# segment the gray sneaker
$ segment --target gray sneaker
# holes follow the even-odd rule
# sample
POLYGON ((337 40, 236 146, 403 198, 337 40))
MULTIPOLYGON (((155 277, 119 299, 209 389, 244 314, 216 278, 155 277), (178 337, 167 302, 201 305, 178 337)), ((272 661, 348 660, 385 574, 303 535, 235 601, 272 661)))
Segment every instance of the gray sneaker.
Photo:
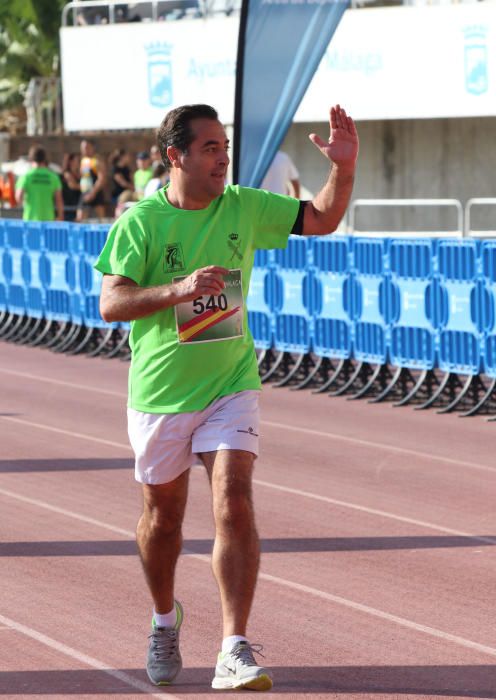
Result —
POLYGON ((177 616, 177 621, 175 627, 157 627, 154 620, 152 622, 152 632, 149 638, 149 645, 147 661, 147 674, 153 684, 157 685, 167 685, 171 683, 182 669, 182 661, 179 648, 179 632, 183 619, 183 608, 179 602, 175 600, 175 605, 177 616))
POLYGON ((258 666, 253 656, 253 652, 260 653, 262 649, 262 645, 251 645, 247 642, 242 641, 237 643, 229 653, 219 653, 214 678, 212 682, 212 688, 221 690, 232 689, 246 689, 260 691, 270 690, 272 686, 272 679, 267 669, 258 666))

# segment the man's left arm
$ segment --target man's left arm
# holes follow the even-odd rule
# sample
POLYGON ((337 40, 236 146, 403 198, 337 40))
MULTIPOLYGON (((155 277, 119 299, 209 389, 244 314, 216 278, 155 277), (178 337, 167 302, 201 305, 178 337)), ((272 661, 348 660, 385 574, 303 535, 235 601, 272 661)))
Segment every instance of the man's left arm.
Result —
POLYGON ((331 168, 327 181, 321 190, 311 201, 306 203, 303 216, 302 235, 322 235, 335 231, 346 211, 352 193, 359 142, 355 125, 353 121, 340 106, 336 105, 330 109, 330 136, 328 142, 323 141, 317 134, 310 134, 309 138, 331 163, 331 168))

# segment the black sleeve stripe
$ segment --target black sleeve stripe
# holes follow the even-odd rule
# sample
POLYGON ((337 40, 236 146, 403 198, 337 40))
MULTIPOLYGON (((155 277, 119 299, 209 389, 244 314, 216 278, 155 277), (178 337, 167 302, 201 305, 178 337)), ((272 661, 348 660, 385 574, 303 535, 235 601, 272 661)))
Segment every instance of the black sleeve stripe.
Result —
POLYGON ((300 201, 298 213, 291 232, 292 235, 303 235, 303 224, 304 214, 305 208, 308 202, 306 201, 300 201))

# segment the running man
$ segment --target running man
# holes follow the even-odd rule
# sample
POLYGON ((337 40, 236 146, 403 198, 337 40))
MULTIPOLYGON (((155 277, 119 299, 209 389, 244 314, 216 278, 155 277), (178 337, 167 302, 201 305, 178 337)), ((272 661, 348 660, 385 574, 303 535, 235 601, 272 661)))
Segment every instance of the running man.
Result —
POLYGON ((135 477, 142 485, 144 508, 137 527, 138 548, 154 606, 147 662, 148 677, 157 685, 168 685, 183 667, 178 643, 184 610, 175 598, 174 575, 182 544, 182 523, 186 504, 190 466, 199 459, 205 466, 211 486, 215 533, 211 566, 219 588, 223 622, 223 639, 211 687, 219 689, 269 690, 273 683, 269 671, 258 664, 253 655, 260 647, 247 641, 247 626, 258 574, 259 548, 252 498, 252 474, 258 450, 259 419, 258 398, 261 387, 253 341, 247 325, 246 301, 256 248, 286 247, 289 234, 325 234, 336 230, 351 197, 359 140, 353 121, 339 105, 330 109, 330 136, 328 142, 311 133, 310 139, 332 164, 327 181, 313 200, 306 202, 261 190, 225 185, 229 142, 215 110, 208 105, 189 105, 168 112, 157 133, 163 163, 170 168, 170 184, 123 214, 113 226, 95 267, 103 273, 100 310, 105 321, 131 321, 132 358, 129 381, 128 422, 130 440, 135 453, 135 477))

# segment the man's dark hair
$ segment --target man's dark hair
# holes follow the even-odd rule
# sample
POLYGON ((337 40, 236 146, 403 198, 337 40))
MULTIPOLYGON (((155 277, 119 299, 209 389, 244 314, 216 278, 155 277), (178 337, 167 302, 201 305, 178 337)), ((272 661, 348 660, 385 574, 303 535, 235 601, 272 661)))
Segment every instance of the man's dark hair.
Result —
POLYGON ((171 165, 167 153, 168 146, 173 146, 186 153, 188 148, 194 139, 194 134, 191 128, 191 120, 202 118, 213 120, 218 120, 218 113, 213 107, 203 104, 196 104, 194 105, 185 105, 174 109, 168 112, 157 131, 157 142, 163 162, 168 169, 171 165))
POLYGON ((33 145, 30 149, 28 153, 28 157, 29 161, 39 164, 47 163, 47 157, 45 149, 39 145, 33 145))

